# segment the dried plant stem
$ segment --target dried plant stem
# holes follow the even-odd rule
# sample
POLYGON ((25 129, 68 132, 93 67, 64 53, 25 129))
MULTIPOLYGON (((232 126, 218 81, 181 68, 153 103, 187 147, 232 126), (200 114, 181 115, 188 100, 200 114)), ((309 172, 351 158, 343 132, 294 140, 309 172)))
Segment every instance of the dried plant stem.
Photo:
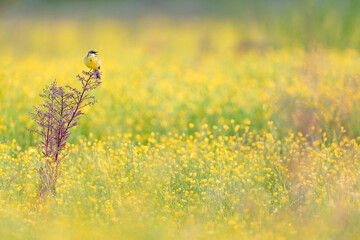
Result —
POLYGON ((44 89, 44 93, 40 95, 44 99, 44 104, 39 107, 35 107, 36 113, 33 114, 33 117, 38 126, 33 132, 37 133, 43 137, 43 141, 38 145, 43 149, 41 159, 42 165, 39 171, 40 179, 39 194, 39 198, 43 199, 50 193, 56 196, 56 184, 59 173, 60 164, 67 155, 62 153, 66 145, 66 142, 70 135, 70 129, 78 124, 79 119, 84 115, 83 110, 86 106, 92 105, 96 102, 94 97, 86 94, 89 91, 93 90, 101 84, 100 77, 100 72, 95 71, 91 72, 82 72, 88 78, 77 76, 82 85, 81 91, 69 86, 64 87, 58 87, 55 81, 51 86, 44 89))

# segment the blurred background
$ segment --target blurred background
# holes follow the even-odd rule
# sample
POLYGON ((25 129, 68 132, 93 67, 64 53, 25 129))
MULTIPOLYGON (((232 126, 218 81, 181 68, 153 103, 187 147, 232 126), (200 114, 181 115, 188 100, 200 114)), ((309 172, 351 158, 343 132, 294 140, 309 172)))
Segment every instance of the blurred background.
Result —
POLYGON ((208 0, 186 0, 182 1, 168 0, 143 0, 135 1, 125 0, 113 1, 109 0, 101 1, 73 1, 67 0, 63 1, 47 0, 2 0, 0 6, 2 19, 14 18, 35 17, 42 20, 50 18, 69 18, 83 21, 101 19, 118 19, 129 23, 146 18, 168 18, 185 21, 195 21, 201 19, 207 19, 229 21, 235 21, 249 40, 256 41, 256 33, 267 39, 267 42, 275 45, 286 44, 291 45, 320 43, 328 46, 342 48, 360 48, 360 36, 358 28, 360 3, 355 0, 345 0, 341 1, 331 0, 260 0, 256 1, 242 0, 226 0, 222 1, 208 0))
MULTIPOLYGON (((92 133, 99 139, 119 133, 131 133, 134 138, 140 141, 153 132, 164 134, 174 131, 189 134, 199 131, 203 125, 220 126, 246 123, 256 130, 264 129, 271 120, 281 135, 300 131, 314 139, 318 138, 318 131, 322 130, 334 137, 345 133, 352 137, 360 136, 360 127, 358 120, 360 110, 359 77, 360 19, 359 15, 360 1, 311 0, 297 1, 278 0, 238 1, 227 0, 169 1, 154 0, 128 1, 45 1, 40 0, 10 1, 2 0, 0 4, 0 93, 0 140, 15 139, 22 145, 32 145, 33 138, 24 128, 31 128, 33 123, 29 115, 33 105, 38 105, 40 100, 38 95, 45 86, 56 79, 60 85, 71 84, 76 86, 76 75, 85 69, 82 59, 90 49, 100 51, 104 84, 94 93, 101 104, 96 105, 76 130, 73 138, 92 133)), ((234 127, 227 134, 234 134, 234 127)))

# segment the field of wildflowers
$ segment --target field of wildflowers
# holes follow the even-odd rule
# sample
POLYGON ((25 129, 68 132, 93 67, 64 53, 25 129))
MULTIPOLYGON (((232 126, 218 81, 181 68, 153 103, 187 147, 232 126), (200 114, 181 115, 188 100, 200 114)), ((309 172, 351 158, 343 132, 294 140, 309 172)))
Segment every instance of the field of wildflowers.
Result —
POLYGON ((100 23, 57 19, 45 21, 28 19, 24 21, 8 20, 0 25, 0 50, 0 202, 0 239, 278 239, 355 239, 360 237, 360 176, 359 172, 360 100, 360 53, 355 50, 340 50, 319 47, 306 51, 300 46, 279 47, 266 42, 265 36, 254 34, 255 42, 250 42, 235 23, 224 21, 209 21, 187 22, 144 20, 130 26, 120 21, 103 19, 100 23), (87 51, 96 47, 102 61, 102 84, 93 93, 98 101, 74 129, 65 150, 67 155, 61 166, 56 195, 41 202, 37 195, 39 188, 40 149, 35 147, 36 138, 28 130, 35 124, 29 113, 40 101, 39 93, 55 79, 61 85, 77 85, 76 74, 85 69, 82 60, 87 51))

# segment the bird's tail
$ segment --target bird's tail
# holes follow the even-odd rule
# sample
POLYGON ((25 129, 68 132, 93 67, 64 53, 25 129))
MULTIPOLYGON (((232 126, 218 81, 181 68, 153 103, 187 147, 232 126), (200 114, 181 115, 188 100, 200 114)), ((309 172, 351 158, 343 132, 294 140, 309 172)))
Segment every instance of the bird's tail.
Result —
POLYGON ((99 69, 95 69, 97 70, 94 70, 94 75, 95 75, 97 79, 101 79, 101 75, 99 69))

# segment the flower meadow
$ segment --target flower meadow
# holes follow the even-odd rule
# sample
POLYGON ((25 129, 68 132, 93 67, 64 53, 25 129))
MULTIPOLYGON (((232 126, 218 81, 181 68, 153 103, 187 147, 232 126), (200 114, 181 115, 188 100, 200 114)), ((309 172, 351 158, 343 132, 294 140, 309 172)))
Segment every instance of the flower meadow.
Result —
POLYGON ((54 19, 45 21, 28 19, 24 21, 9 20, 0 23, 0 42, 0 199, 0 239, 354 239, 360 238, 360 177, 359 170, 360 54, 355 49, 341 50, 318 46, 306 51, 301 45, 285 45, 281 47, 266 41, 266 37, 257 32, 245 36, 241 27, 232 22, 203 20, 189 22, 143 20, 130 24, 117 20, 103 20, 96 22, 54 19), (45 199, 38 198, 42 149, 35 146, 39 137, 26 130, 34 127, 34 120, 29 113, 41 102, 40 93, 55 80, 59 85, 81 87, 75 76, 85 69, 81 58, 91 49, 97 50, 101 59, 102 84, 91 92, 97 100, 96 105, 84 109, 85 114, 74 128, 65 147, 56 185, 56 194, 45 199))

